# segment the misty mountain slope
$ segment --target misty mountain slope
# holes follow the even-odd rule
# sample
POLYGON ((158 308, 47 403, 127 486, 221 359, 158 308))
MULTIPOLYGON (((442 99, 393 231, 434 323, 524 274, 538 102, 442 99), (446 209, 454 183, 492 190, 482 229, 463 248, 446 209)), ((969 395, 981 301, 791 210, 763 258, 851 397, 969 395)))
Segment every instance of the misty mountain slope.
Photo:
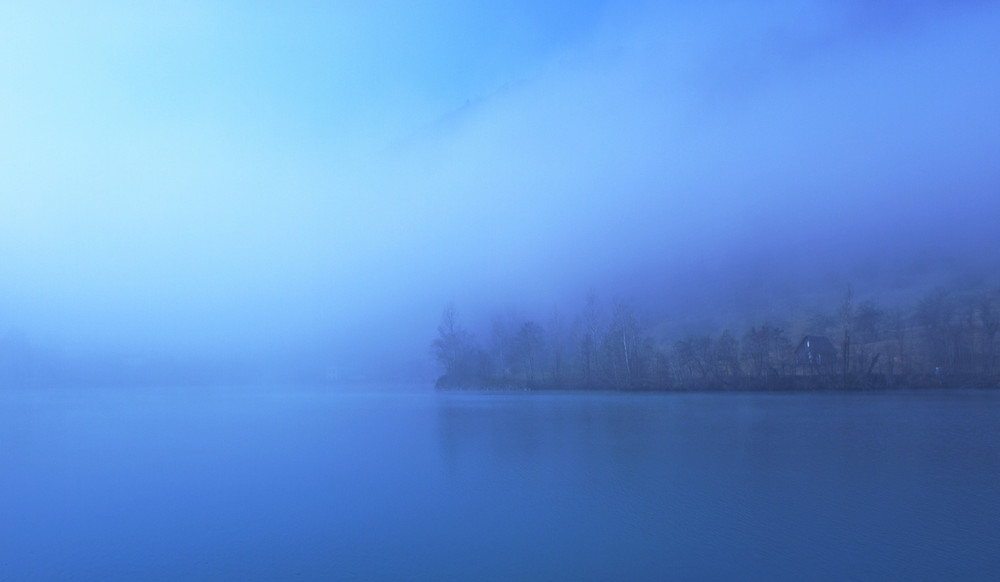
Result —
POLYGON ((778 2, 762 4, 591 2, 582 4, 488 3, 465 7, 386 5, 389 20, 370 7, 293 3, 284 9, 227 4, 163 10, 98 3, 89 11, 69 8, 60 19, 27 5, 7 5, 0 67, 9 105, 0 116, 0 148, 10 168, 0 176, 0 332, 21 331, 37 352, 68 354, 68 360, 231 362, 236 369, 263 362, 278 376, 324 375, 323 370, 426 370, 426 339, 444 303, 453 300, 475 319, 510 304, 531 313, 576 309, 588 295, 632 297, 655 317, 685 329, 817 304, 851 284, 868 297, 910 295, 971 272, 989 276, 997 263, 1000 127, 999 9, 994 2, 778 2))

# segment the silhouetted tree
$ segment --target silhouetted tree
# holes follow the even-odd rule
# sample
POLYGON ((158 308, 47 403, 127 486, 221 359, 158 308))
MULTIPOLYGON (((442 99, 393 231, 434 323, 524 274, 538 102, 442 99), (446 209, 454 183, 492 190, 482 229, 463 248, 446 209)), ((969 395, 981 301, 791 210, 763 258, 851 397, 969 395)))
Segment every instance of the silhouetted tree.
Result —
POLYGON ((869 301, 865 301, 858 305, 857 311, 854 315, 854 327, 859 340, 866 343, 878 341, 881 337, 883 331, 885 316, 885 312, 873 302, 869 301))
POLYGON ((432 343, 432 351, 436 359, 441 366, 444 374, 438 381, 438 387, 458 387, 484 384, 489 375, 489 357, 477 347, 473 336, 459 324, 455 305, 450 303, 444 309, 438 331, 438 337, 432 343))
POLYGON ((495 315, 492 320, 491 329, 491 340, 490 351, 494 365, 494 373, 498 379, 504 382, 511 380, 512 372, 513 354, 515 350, 515 335, 523 323, 523 319, 513 311, 508 311, 504 313, 495 315))
POLYGON ((614 387, 618 389, 638 388, 645 380, 645 372, 652 343, 644 336, 639 319, 630 303, 618 298, 614 303, 612 318, 602 343, 605 363, 610 366, 609 375, 614 387))
MULTIPOLYGON (((443 370, 439 386, 482 386, 557 387, 619 389, 729 387, 833 387, 829 375, 791 376, 777 382, 772 379, 786 375, 792 364, 792 345, 784 334, 784 326, 769 322, 746 331, 738 341, 728 329, 719 335, 689 335, 671 344, 662 337, 653 338, 631 303, 616 298, 609 313, 603 311, 593 293, 567 330, 559 313, 555 310, 545 327, 511 313, 493 318, 489 355, 477 347, 474 337, 459 324, 454 305, 446 306, 431 350, 443 370)), ((841 387, 864 388, 898 384, 924 386, 968 385, 994 378, 1000 371, 998 337, 1000 333, 1000 289, 985 291, 973 286, 963 289, 939 289, 922 297, 911 311, 898 305, 886 310, 870 300, 856 304, 850 286, 833 316, 815 312, 804 324, 808 334, 832 336, 842 332, 840 365, 841 387)))
POLYGON ((543 329, 536 323, 529 321, 523 324, 514 338, 513 363, 512 367, 516 370, 516 375, 522 386, 534 387, 537 363, 541 358, 544 339, 543 329))
POLYGON ((791 351, 790 342, 785 338, 783 330, 766 323, 759 328, 754 327, 744 335, 741 347, 744 360, 748 365, 751 375, 757 377, 777 375, 783 372, 791 351))
POLYGON ((579 332, 578 349, 580 374, 583 385, 587 387, 594 387, 597 382, 600 356, 600 347, 602 332, 602 324, 599 304, 595 295, 590 293, 587 298, 584 308, 579 318, 579 332))
POLYGON ((699 336, 690 335, 674 344, 674 352, 679 372, 687 379, 696 379, 704 380, 710 377, 715 371, 715 360, 711 336, 699 336))
POLYGON ((980 293, 978 304, 978 314, 983 333, 983 372, 991 377, 995 372, 996 366, 996 339, 1000 326, 1000 305, 998 305, 998 298, 1000 292, 994 290, 980 293))
POLYGON ((952 345, 953 329, 955 325, 955 307, 952 298, 948 292, 942 289, 938 289, 921 299, 917 304, 914 315, 914 320, 922 328, 927 359, 931 370, 950 367, 954 362, 952 345))
POLYGON ((558 310, 554 308, 547 324, 548 334, 547 333, 550 360, 549 363, 549 371, 550 381, 554 387, 558 387, 562 385, 564 372, 563 368, 566 349, 566 343, 565 332, 562 319, 558 310))
POLYGON ((843 337, 841 349, 842 359, 842 372, 845 385, 847 381, 851 366, 851 334, 854 316, 852 304, 853 290, 851 286, 848 286, 845 297, 840 306, 840 314, 843 331, 843 337))
POLYGON ((738 343, 729 330, 724 330, 715 343, 715 357, 717 364, 717 372, 721 378, 739 378, 742 374, 739 359, 739 348, 738 343))

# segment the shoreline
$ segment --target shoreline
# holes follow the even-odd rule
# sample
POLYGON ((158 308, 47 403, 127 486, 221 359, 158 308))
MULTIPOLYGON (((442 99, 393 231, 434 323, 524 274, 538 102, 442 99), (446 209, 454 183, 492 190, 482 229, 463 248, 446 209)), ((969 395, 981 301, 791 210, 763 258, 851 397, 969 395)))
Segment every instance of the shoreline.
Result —
POLYGON ((533 386, 448 385, 439 379, 435 384, 435 390, 441 392, 465 392, 485 394, 498 393, 508 394, 521 393, 551 394, 558 393, 660 394, 707 393, 731 394, 736 393, 869 393, 943 391, 987 391, 1000 390, 1000 379, 978 378, 942 378, 934 376, 915 376, 917 377, 895 378, 891 383, 855 381, 848 379, 846 386, 842 378, 809 378, 807 382, 800 379, 805 377, 788 377, 779 379, 742 381, 738 384, 706 381, 676 386, 620 389, 606 386, 596 387, 575 387, 540 384, 533 386))

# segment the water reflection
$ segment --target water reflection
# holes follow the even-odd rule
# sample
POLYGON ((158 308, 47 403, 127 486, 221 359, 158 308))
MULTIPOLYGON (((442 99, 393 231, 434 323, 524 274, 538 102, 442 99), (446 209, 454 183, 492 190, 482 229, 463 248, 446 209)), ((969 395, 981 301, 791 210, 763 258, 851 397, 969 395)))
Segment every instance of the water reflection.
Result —
POLYGON ((443 395, 437 409, 438 435, 453 494, 479 505, 497 504, 533 516, 507 525, 532 534, 540 529, 572 541, 564 545, 547 538, 532 538, 555 557, 572 549, 642 560, 642 566, 606 556, 592 564, 596 570, 622 568, 634 578, 654 579, 668 571, 698 577, 747 578, 747 571, 767 579, 838 578, 934 579, 960 574, 967 579, 990 579, 1000 568, 991 548, 1000 546, 1000 402, 993 393, 848 395, 443 395))
POLYGON ((253 392, 218 390, 17 394, 0 392, 0 549, 0 579, 200 579, 527 580, 799 579, 995 580, 1000 563, 1000 393, 950 393, 819 395, 491 395, 313 391, 276 388, 253 392))

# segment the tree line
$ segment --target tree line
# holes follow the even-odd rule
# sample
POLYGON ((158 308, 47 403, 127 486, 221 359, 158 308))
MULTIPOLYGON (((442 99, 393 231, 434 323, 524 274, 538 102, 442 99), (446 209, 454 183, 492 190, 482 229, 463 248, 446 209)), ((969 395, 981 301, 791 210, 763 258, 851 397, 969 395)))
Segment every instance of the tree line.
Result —
POLYGON ((431 350, 442 371, 437 387, 540 390, 577 389, 608 390, 724 390, 867 389, 921 387, 1000 387, 997 338, 1000 327, 1000 289, 978 290, 936 289, 908 307, 884 307, 870 300, 856 303, 849 288, 836 308, 800 316, 794 324, 763 321, 742 330, 725 329, 710 334, 688 334, 673 340, 659 336, 648 318, 642 317, 631 302, 617 298, 605 309, 595 296, 588 297, 581 311, 569 320, 555 312, 544 322, 509 314, 495 316, 482 340, 462 325, 454 304, 446 305, 431 350), (809 356, 805 347, 808 337, 830 349, 821 365, 809 356))

